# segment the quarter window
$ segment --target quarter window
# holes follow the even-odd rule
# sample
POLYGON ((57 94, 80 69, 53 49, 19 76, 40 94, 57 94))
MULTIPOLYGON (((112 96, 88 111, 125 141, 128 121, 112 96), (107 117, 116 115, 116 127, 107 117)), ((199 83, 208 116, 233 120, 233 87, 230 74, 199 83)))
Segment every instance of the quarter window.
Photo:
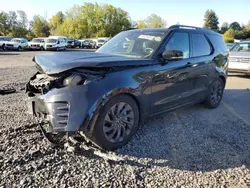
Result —
POLYGON ((189 58, 190 51, 189 48, 189 34, 184 32, 178 32, 174 33, 170 39, 165 47, 165 50, 178 50, 182 52, 183 54, 183 59, 189 58))
POLYGON ((193 50, 193 56, 196 57, 209 55, 211 52, 211 47, 206 38, 203 34, 192 34, 193 50))

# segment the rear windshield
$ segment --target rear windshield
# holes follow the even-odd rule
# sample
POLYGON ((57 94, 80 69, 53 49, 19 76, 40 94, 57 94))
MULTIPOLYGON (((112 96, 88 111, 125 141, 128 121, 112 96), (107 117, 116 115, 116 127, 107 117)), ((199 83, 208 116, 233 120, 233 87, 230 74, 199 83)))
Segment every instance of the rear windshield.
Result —
POLYGON ((248 43, 239 43, 234 46, 231 51, 240 52, 250 52, 250 42, 246 42, 248 43))

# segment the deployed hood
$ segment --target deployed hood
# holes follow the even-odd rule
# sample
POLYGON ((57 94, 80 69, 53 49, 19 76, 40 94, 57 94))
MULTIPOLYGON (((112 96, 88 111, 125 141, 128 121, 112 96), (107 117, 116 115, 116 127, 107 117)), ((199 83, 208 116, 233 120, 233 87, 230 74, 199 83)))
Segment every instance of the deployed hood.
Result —
POLYGON ((249 57, 250 59, 250 52, 238 52, 230 51, 229 56, 232 57, 249 57))
POLYGON ((78 68, 80 67, 84 68, 95 67, 99 68, 106 67, 111 67, 132 66, 136 66, 149 65, 153 62, 150 60, 138 59, 134 58, 115 55, 105 54, 94 52, 68 52, 64 53, 56 53, 42 54, 36 55, 33 59, 33 60, 37 65, 38 69, 42 71, 47 74, 55 74, 69 70, 74 68, 78 68))

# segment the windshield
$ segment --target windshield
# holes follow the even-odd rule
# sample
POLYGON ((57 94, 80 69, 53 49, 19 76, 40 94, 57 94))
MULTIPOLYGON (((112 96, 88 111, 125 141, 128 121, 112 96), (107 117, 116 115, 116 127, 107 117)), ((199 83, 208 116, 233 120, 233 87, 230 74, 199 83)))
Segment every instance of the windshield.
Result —
POLYGON ((10 41, 20 43, 21 40, 19 39, 13 39, 10 41))
POLYGON ((104 40, 98 40, 99 43, 104 43, 106 41, 104 40))
POLYGON ((247 43, 239 43, 235 45, 231 51, 240 52, 250 52, 250 42, 245 42, 247 43))
POLYGON ((57 39, 47 39, 47 41, 45 42, 50 43, 56 43, 57 41, 57 39))
POLYGON ((40 43, 44 42, 44 39, 41 39, 35 38, 31 40, 31 42, 35 42, 40 43))
POLYGON ((114 54, 126 56, 129 56, 137 58, 148 58, 152 56, 159 46, 166 35, 166 33, 158 31, 148 31, 134 30, 132 31, 122 32, 114 37, 102 46, 97 52, 109 54, 114 54))

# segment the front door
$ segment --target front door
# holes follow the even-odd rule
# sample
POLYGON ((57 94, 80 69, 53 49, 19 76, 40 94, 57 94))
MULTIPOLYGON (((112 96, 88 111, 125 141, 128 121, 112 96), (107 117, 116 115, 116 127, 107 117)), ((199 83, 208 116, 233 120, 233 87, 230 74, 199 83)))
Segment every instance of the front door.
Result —
POLYGON ((194 83, 194 78, 192 72, 194 70, 194 66, 195 58, 191 58, 190 47, 190 37, 188 32, 175 32, 168 41, 165 46, 165 50, 178 50, 183 52, 183 59, 175 61, 171 61, 167 62, 163 65, 159 63, 155 68, 156 73, 153 78, 152 86, 151 103, 151 113, 156 114, 163 111, 171 109, 176 107, 190 102, 192 94, 194 83))

